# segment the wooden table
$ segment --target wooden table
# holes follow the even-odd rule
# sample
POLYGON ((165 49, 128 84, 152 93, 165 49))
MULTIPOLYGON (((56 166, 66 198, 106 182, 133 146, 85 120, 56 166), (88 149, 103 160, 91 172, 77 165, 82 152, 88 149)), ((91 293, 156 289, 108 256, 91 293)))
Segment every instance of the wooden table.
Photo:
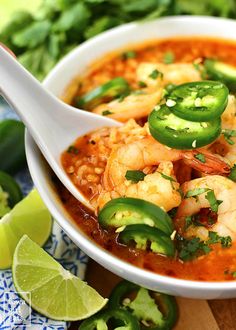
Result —
MULTIPOLYGON (((196 300, 181 298, 177 298, 180 311, 180 316, 177 324, 174 330, 236 330, 236 299, 220 300, 213 300, 209 301, 203 300, 196 300)), ((117 282, 119 282, 120 278, 109 272, 92 260, 90 260, 87 271, 86 280, 90 285, 96 289, 99 293, 107 298, 111 290, 117 282)), ((71 326, 71 330, 77 330, 79 325, 75 323, 71 326)))

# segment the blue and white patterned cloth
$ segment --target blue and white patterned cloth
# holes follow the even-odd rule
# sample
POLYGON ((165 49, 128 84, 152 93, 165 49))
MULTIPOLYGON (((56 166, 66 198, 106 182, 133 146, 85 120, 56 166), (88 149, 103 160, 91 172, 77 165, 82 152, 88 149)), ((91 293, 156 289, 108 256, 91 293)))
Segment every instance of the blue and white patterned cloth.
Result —
MULTIPOLYGON (((19 296, 16 292, 13 284, 11 270, 0 271, 0 330, 10 329, 19 330, 50 330, 62 330, 67 329, 69 324, 67 322, 51 320, 31 310, 31 309, 19 296)), ((76 275, 83 279, 88 259, 86 255, 77 247, 63 231, 56 222, 54 222, 51 236, 44 248, 49 253, 67 269, 76 275)), ((28 169, 25 169, 16 175, 16 179, 20 185, 25 196, 32 188, 33 184, 28 169)), ((16 115, 10 108, 0 97, 0 120, 8 118, 18 119, 16 115)))

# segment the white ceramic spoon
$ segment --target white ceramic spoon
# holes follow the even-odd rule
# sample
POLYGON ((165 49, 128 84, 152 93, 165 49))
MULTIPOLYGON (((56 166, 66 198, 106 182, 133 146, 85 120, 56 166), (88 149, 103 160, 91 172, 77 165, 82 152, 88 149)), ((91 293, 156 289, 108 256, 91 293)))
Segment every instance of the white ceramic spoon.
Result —
POLYGON ((61 181, 72 194, 81 202, 91 209, 93 209, 89 202, 79 190, 72 183, 62 167, 60 160, 62 152, 78 137, 100 127, 111 126, 118 126, 121 124, 112 119, 74 108, 62 102, 53 95, 43 88, 41 84, 12 56, 4 49, 0 45, 0 92, 11 105, 23 122, 36 142, 42 153, 53 170, 61 181))

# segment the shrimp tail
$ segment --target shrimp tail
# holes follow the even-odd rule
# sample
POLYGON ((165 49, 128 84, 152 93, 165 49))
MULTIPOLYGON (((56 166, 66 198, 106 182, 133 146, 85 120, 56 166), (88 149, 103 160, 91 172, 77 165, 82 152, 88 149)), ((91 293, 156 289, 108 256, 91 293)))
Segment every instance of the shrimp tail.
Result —
POLYGON ((230 173, 230 167, 227 163, 220 159, 216 156, 211 153, 205 151, 199 150, 193 150, 195 151, 188 152, 184 152, 183 157, 185 164, 190 166, 195 169, 203 173, 207 174, 216 175, 216 174, 227 175, 230 173), (203 155, 203 160, 199 160, 196 156, 200 154, 203 155))

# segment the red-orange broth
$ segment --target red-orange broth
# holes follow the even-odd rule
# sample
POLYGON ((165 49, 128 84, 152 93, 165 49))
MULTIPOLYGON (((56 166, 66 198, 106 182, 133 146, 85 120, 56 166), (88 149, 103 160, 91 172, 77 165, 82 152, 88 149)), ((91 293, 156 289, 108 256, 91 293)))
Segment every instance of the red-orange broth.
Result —
MULTIPOLYGON (((229 248, 223 248, 218 244, 214 244, 210 253, 199 257, 191 261, 184 262, 176 258, 170 258, 150 252, 143 251, 122 245, 117 240, 118 235, 112 231, 107 231, 100 228, 96 217, 92 214, 71 195, 64 187, 57 183, 56 185, 60 196, 65 208, 77 224, 88 236, 105 249, 122 259, 134 265, 160 274, 183 279, 206 281, 222 281, 233 280, 236 269, 236 242, 229 248)), ((135 72, 138 64, 143 61, 150 62, 162 62, 166 52, 174 52, 175 62, 190 62, 207 57, 216 57, 225 62, 236 66, 236 43, 221 40, 201 38, 176 38, 161 41, 157 41, 147 44, 132 48, 136 53, 135 58, 124 59, 121 51, 115 54, 114 53, 97 62, 89 73, 72 84, 68 90, 73 90, 73 95, 66 99, 73 104, 74 97, 78 95, 82 95, 95 87, 115 77, 120 76, 124 77, 134 89, 138 87, 135 78, 135 72)), ((66 152, 62 155, 62 163, 68 174, 76 186, 76 176, 68 169, 75 164, 76 161, 82 159, 89 163, 92 163, 91 156, 96 153, 96 145, 91 141, 89 136, 85 136, 76 141, 73 145, 80 152, 76 153, 66 152)), ((81 186, 77 185, 88 198, 92 198, 93 194, 93 187, 89 184, 81 186)), ((100 183, 102 179, 102 172, 97 178, 94 183, 96 185, 100 183)), ((100 166, 104 167, 106 163, 106 159, 102 159, 100 166)), ((92 172, 87 175, 95 174, 92 172)))

